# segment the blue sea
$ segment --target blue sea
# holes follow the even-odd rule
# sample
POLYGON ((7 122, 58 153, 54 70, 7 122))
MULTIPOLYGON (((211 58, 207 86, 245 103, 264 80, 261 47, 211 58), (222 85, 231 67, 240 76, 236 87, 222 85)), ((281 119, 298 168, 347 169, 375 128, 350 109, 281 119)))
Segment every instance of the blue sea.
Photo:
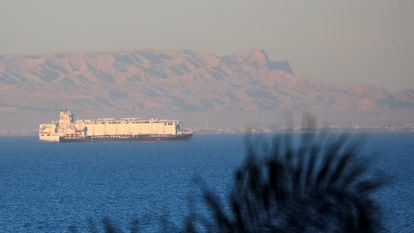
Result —
MULTIPOLYGON (((99 224, 103 217, 108 216, 127 232, 127 226, 134 217, 139 219, 144 232, 157 232, 160 219, 167 218, 171 223, 180 226, 187 212, 196 203, 201 192, 200 181, 224 198, 232 183, 233 173, 244 159, 243 135, 194 135, 192 141, 185 143, 70 143, 66 144, 50 143, 40 143, 36 137, 0 137, 0 232, 68 232, 69 226, 76 226, 80 232, 87 231, 90 224, 94 222, 99 224)), ((367 141, 364 147, 365 152, 371 156, 372 168, 384 171, 392 177, 393 183, 377 193, 375 197, 383 208, 386 227, 391 232, 414 232, 414 133, 367 133, 367 141)))

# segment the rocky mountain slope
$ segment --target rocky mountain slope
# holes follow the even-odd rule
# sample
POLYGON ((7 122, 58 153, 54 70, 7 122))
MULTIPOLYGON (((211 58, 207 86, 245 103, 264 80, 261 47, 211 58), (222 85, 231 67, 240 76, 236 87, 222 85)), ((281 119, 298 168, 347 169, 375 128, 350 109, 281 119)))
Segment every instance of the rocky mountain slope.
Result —
POLYGON ((186 126, 202 128, 207 124, 211 127, 241 127, 249 124, 270 125, 284 122, 287 111, 298 117, 304 112, 313 113, 321 122, 358 122, 381 121, 406 122, 414 120, 414 90, 410 89, 397 92, 392 92, 384 88, 368 86, 343 87, 315 80, 307 80, 296 76, 287 61, 271 61, 263 50, 250 50, 224 56, 190 50, 174 50, 168 51, 141 50, 133 51, 84 53, 63 53, 44 55, 8 55, 0 56, 0 129, 17 129, 28 128, 35 129, 39 123, 57 119, 57 110, 67 107, 83 118, 96 117, 125 117, 138 116, 142 118, 156 117, 161 118, 178 118, 183 120, 186 126))

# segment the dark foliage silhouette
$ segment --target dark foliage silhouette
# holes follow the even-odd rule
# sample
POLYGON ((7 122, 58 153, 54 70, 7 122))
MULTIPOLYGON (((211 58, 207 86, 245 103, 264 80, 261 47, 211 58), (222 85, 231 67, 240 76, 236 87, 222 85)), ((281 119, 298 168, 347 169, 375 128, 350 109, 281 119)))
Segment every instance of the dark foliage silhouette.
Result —
MULTIPOLYGON (((203 199, 209 214, 198 213, 197 210, 191 210, 181 229, 173 228, 168 228, 168 218, 161 221, 160 232, 169 232, 173 231, 191 233, 201 232, 240 233, 267 232, 285 233, 328 232, 343 233, 347 232, 360 233, 384 232, 380 207, 372 197, 373 193, 390 181, 383 174, 372 172, 369 168, 369 160, 362 154, 361 147, 363 143, 363 137, 354 135, 331 133, 313 130, 314 121, 308 119, 303 133, 285 133, 276 135, 269 141, 265 135, 247 133, 245 137, 246 157, 241 167, 235 171, 233 186, 225 202, 203 184, 203 199)), ((102 229, 107 233, 117 233, 122 231, 108 218, 103 218, 102 223, 102 229)), ((139 232, 137 220, 132 222, 131 232, 139 232)), ((92 223, 89 232, 98 232, 96 224, 92 223)), ((72 228, 72 232, 76 232, 76 228, 72 228)))
MULTIPOLYGON (((104 217, 101 222, 102 225, 98 224, 94 221, 91 219, 89 219, 88 224, 88 232, 93 233, 105 232, 106 233, 121 233, 123 232, 117 224, 112 221, 109 217, 104 217), (102 228, 102 231, 100 231, 100 228, 102 228)), ((130 228, 129 232, 132 233, 139 233, 139 222, 137 219, 133 219, 130 224, 130 228)), ((79 232, 77 227, 75 226, 70 226, 69 228, 69 232, 72 233, 77 233, 79 232)))
POLYGON ((264 136, 246 135, 246 149, 247 155, 243 164, 235 173, 233 188, 229 196, 228 203, 222 203, 216 195, 207 189, 204 192, 204 200, 210 212, 210 216, 204 217, 192 215, 188 217, 184 232, 299 232, 339 232, 367 233, 384 231, 380 207, 371 196, 377 189, 388 183, 388 179, 383 175, 373 173, 368 170, 368 159, 361 154, 362 137, 351 136, 346 134, 334 134, 323 131, 318 132, 312 131, 293 136, 289 133, 274 136, 270 144, 264 140, 264 136))

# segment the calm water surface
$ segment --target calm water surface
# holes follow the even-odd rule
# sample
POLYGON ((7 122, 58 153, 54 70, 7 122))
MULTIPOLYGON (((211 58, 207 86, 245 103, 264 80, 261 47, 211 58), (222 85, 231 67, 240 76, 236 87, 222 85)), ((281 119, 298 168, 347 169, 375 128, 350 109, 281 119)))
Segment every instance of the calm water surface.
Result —
MULTIPOLYGON (((192 141, 187 143, 132 143, 72 144, 39 143, 35 137, 0 137, 0 232, 66 232, 69 226, 74 225, 81 231, 88 229, 88 221, 99 222, 102 217, 109 216, 119 225, 127 226, 132 218, 138 217, 142 220, 143 228, 149 232, 157 230, 159 217, 169 215, 172 222, 179 225, 188 209, 189 203, 199 195, 200 186, 195 183, 195 178, 200 178, 215 191, 224 195, 230 185, 234 169, 240 165, 244 156, 243 137, 239 135, 195 135, 192 141)), ((414 232, 414 133, 391 133, 381 134, 368 134, 368 140, 364 150, 372 155, 373 166, 393 176, 394 183, 378 193, 376 197, 383 206, 387 228, 392 232, 414 232)))

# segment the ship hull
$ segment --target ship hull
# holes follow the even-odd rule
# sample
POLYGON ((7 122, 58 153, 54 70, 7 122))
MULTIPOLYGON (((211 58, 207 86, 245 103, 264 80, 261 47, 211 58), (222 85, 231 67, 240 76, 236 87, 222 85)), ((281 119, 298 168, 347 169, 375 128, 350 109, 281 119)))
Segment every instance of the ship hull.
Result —
POLYGON ((84 137, 78 136, 63 136, 59 137, 59 142, 65 143, 78 142, 92 142, 90 143, 97 142, 179 142, 183 142, 191 140, 192 134, 182 134, 178 135, 114 135, 92 136, 88 136, 84 137))

